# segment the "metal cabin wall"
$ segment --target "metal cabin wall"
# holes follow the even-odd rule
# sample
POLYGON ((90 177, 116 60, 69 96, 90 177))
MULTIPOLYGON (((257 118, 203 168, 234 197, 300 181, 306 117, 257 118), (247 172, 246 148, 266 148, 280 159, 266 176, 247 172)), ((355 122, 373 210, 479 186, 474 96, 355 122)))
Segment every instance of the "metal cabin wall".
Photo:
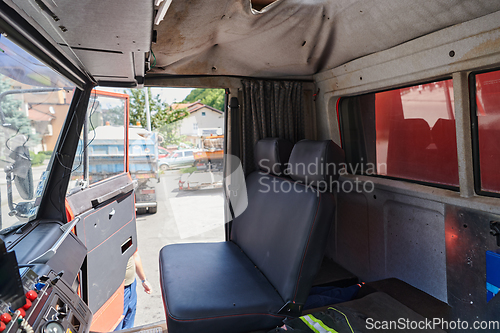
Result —
POLYGON ((452 317, 464 320, 483 320, 494 319, 500 302, 499 296, 486 303, 486 276, 485 251, 498 249, 495 238, 489 234, 490 228, 489 222, 500 220, 500 199, 475 195, 471 162, 470 117, 467 76, 472 70, 500 68, 500 11, 492 14, 430 34, 387 50, 354 60, 336 68, 315 75, 316 90, 321 91, 316 102, 318 139, 330 139, 341 143, 336 107, 340 97, 357 95, 446 78, 453 77, 454 82, 456 121, 459 164, 460 192, 385 178, 349 175, 341 177, 341 182, 372 181, 376 187, 372 193, 340 193, 338 197, 338 209, 328 246, 327 255, 366 281, 396 277, 449 304, 452 308, 452 317))
MULTIPOLYGON (((445 205, 434 201, 426 200, 381 189, 376 189, 371 193, 342 193, 338 195, 337 221, 334 234, 330 241, 335 245, 331 247, 329 255, 338 263, 355 274, 363 281, 374 281, 392 277, 398 278, 424 291, 445 302, 448 302, 447 289, 445 235, 445 205)), ((344 179, 347 183, 352 180, 344 179)))

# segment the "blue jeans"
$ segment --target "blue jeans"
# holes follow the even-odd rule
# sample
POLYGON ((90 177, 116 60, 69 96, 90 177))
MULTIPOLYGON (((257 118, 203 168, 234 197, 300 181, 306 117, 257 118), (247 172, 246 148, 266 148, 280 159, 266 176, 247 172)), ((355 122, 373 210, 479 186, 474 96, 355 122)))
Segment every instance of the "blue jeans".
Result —
POLYGON ((137 294, 136 287, 137 283, 135 279, 132 284, 124 287, 124 313, 123 311, 124 318, 115 329, 115 331, 124 329, 133 328, 135 319, 137 302, 137 294))

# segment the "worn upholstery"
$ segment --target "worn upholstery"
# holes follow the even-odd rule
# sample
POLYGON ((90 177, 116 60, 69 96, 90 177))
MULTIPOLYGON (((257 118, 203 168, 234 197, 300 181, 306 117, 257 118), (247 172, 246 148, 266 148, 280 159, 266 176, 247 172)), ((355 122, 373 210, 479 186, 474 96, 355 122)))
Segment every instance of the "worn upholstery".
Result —
MULTIPOLYGON (((166 312, 169 333, 184 332, 244 332, 272 328, 281 324, 282 320, 294 311, 286 311, 291 304, 298 306, 305 302, 314 278, 320 267, 329 229, 334 218, 335 204, 333 195, 304 184, 297 183, 290 179, 257 171, 247 177, 248 208, 234 220, 230 241, 221 243, 197 244, 175 244, 164 247, 160 253, 160 271, 162 291, 166 312)), ((282 162, 288 159, 279 156, 281 147, 279 141, 275 139, 274 143, 257 144, 258 155, 282 162)), ((299 160, 303 150, 295 148, 305 144, 322 155, 329 146, 323 142, 312 143, 300 141, 294 148, 290 159, 299 160)))

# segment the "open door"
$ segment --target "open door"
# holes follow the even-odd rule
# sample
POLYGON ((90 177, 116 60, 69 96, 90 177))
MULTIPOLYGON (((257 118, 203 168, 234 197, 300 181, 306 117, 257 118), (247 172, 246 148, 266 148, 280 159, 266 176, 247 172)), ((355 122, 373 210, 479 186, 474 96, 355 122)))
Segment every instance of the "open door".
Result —
POLYGON ((68 220, 80 216, 80 221, 76 226, 76 235, 87 246, 87 257, 81 272, 81 296, 94 315, 90 331, 112 331, 122 319, 123 307, 123 284, 127 263, 131 255, 136 251, 137 243, 135 212, 134 189, 135 184, 129 174, 128 157, 128 95, 93 90, 91 95, 86 120, 80 139, 66 198, 68 220))

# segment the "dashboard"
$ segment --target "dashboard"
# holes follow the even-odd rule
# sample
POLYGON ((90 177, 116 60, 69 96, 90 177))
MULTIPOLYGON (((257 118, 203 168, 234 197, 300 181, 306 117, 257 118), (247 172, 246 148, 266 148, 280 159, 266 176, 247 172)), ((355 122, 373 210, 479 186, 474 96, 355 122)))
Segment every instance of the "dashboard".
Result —
POLYGON ((0 238, 0 333, 87 333, 92 319, 92 313, 80 295, 84 294, 80 281, 80 277, 86 269, 85 264, 86 248, 72 231, 78 221, 76 219, 70 223, 64 224, 54 221, 38 221, 30 222, 21 226, 2 231, 0 238))

